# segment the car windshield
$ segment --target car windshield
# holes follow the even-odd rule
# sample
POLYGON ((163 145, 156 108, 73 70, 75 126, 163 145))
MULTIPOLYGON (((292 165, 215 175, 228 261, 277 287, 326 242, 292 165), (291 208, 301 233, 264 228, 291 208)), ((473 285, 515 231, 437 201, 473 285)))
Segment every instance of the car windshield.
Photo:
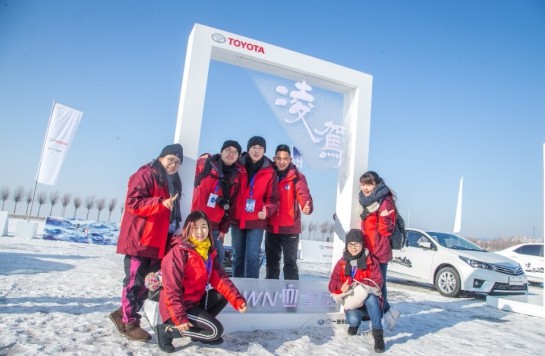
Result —
POLYGON ((427 231, 428 234, 433 238, 442 246, 451 249, 465 250, 478 251, 487 251, 473 243, 457 235, 453 234, 427 231))

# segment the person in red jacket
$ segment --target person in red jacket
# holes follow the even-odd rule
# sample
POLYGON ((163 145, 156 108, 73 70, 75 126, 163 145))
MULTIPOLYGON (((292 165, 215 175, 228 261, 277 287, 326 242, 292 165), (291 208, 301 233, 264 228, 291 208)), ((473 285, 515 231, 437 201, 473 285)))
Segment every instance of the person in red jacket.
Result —
POLYGON ((247 183, 243 185, 237 199, 237 207, 234 212, 231 224, 231 230, 233 254, 233 277, 259 278, 261 245, 263 240, 263 233, 267 226, 267 219, 275 213, 278 207, 278 197, 276 172, 273 167, 273 163, 264 155, 266 151, 266 142, 264 138, 259 136, 255 136, 249 139, 246 152, 241 157, 238 162, 245 167, 247 172, 247 183))
POLYGON ((279 207, 277 211, 269 217, 267 231, 265 237, 266 267, 266 279, 279 279, 281 254, 283 254, 283 272, 285 280, 299 280, 297 261, 297 256, 299 241, 299 235, 301 231, 301 212, 306 215, 311 214, 313 210, 313 201, 307 183, 306 178, 292 163, 290 147, 281 143, 276 150, 274 160, 274 167, 278 176, 279 207))
POLYGON ((360 229, 352 229, 346 234, 345 241, 345 248, 342 256, 336 264, 332 271, 328 288, 330 292, 333 296, 337 295, 348 294, 349 289, 353 288, 358 284, 362 284, 368 293, 367 296, 363 296, 359 303, 363 306, 352 309, 345 309, 346 320, 349 325, 347 333, 350 335, 356 335, 359 327, 363 319, 371 321, 372 334, 374 339, 374 350, 377 352, 384 352, 385 348, 383 336, 383 327, 381 321, 382 316, 381 309, 381 294, 380 289, 383 284, 382 274, 380 268, 378 260, 374 255, 370 254, 364 243, 364 238, 360 229))
POLYGON ((150 334, 140 326, 140 317, 138 313, 149 293, 144 282, 146 274, 159 270, 161 260, 164 256, 170 243, 169 238, 180 225, 181 217, 179 201, 182 191, 182 185, 178 172, 183 160, 183 147, 179 144, 172 144, 163 148, 158 158, 140 168, 129 179, 124 212, 121 223, 117 247, 117 253, 125 255, 124 260, 125 275, 121 298, 121 307, 109 315, 119 333, 132 340, 146 341, 151 338, 150 334))
POLYGON ((236 141, 232 140, 228 140, 223 143, 219 154, 211 155, 207 153, 200 156, 196 164, 195 181, 192 202, 191 211, 201 210, 206 213, 210 221, 214 240, 214 244, 218 253, 218 260, 223 267, 225 252, 223 245, 225 234, 229 231, 231 216, 236 208, 236 199, 242 185, 246 184, 246 169, 237 161, 241 152, 241 145, 236 141))
POLYGON ((389 238, 395 228, 396 213, 395 202, 395 197, 393 193, 385 183, 383 179, 374 171, 369 171, 360 176, 360 183, 359 202, 363 209, 361 216, 362 221, 361 226, 364 236, 366 245, 372 254, 376 256, 379 262, 384 282, 382 292, 384 301, 383 308, 384 317, 389 329, 393 329, 399 317, 399 311, 394 309, 390 312, 390 304, 388 304, 386 283, 388 262, 392 259, 392 251, 389 238))
POLYGON ((176 244, 167 254, 161 263, 162 284, 163 288, 160 294, 159 303, 159 311, 163 322, 155 327, 159 348, 165 352, 175 352, 172 342, 174 337, 190 337, 193 342, 198 341, 205 344, 222 344, 223 325, 216 318, 228 302, 237 310, 243 314, 246 310, 246 302, 244 298, 220 266, 211 233, 211 226, 205 213, 201 211, 193 211, 186 218, 181 236, 175 240, 176 244), (206 288, 209 284, 213 289, 206 288))

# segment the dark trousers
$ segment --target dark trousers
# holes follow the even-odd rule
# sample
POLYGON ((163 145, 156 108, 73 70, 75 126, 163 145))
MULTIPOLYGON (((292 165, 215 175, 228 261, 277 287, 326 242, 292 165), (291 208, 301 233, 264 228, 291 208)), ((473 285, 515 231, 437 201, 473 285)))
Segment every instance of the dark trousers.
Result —
POLYGON ((299 241, 299 235, 289 234, 275 234, 267 231, 265 238, 266 266, 266 279, 279 279, 280 271, 280 260, 283 253, 283 260, 284 258, 283 271, 285 280, 299 280, 297 261, 297 256, 299 241))
MULTIPOLYGON (((224 331, 223 326, 216 317, 224 308, 227 304, 227 300, 214 289, 211 289, 205 293, 197 307, 194 307, 187 310, 188 318, 193 326, 187 331, 183 332, 180 334, 176 333, 175 336, 190 337, 195 340, 213 341, 221 337, 224 331)), ((164 323, 172 325, 171 318, 164 323)))
POLYGON ((144 283, 146 275, 151 272, 157 272, 160 268, 160 260, 158 259, 145 257, 125 255, 124 260, 124 265, 125 277, 123 281, 123 286, 121 302, 122 302, 123 320, 124 323, 134 322, 138 322, 141 317, 138 313, 148 295, 148 290, 144 283))

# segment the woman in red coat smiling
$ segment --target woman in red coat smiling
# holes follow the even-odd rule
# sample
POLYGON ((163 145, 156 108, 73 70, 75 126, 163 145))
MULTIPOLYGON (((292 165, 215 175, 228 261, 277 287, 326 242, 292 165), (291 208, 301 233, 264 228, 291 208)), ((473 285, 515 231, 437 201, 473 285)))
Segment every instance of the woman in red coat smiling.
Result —
POLYGON ((394 328, 399 316, 399 311, 392 309, 390 312, 390 304, 388 304, 386 283, 388 262, 392 259, 392 252, 390 240, 390 236, 395 228, 396 215, 395 198, 393 193, 385 183, 383 179, 374 171, 369 171, 360 176, 360 182, 359 203, 363 207, 361 228, 364 235, 365 245, 369 250, 379 261, 384 283, 382 289, 382 295, 384 300, 383 311, 386 324, 390 330, 394 328))
POLYGON ((179 144, 171 144, 163 148, 158 158, 138 169, 129 179, 124 212, 121 223, 117 247, 117 253, 124 254, 124 267, 125 275, 121 298, 121 307, 109 315, 119 333, 132 340, 141 341, 148 341, 151 337, 148 332, 140 327, 140 316, 138 312, 148 295, 148 291, 144 284, 144 278, 148 273, 157 271, 160 267, 160 263, 168 248, 169 239, 179 226, 181 221, 179 198, 182 192, 182 185, 178 172, 183 160, 183 147, 179 144))
POLYGON ((221 267, 217 258, 217 252, 213 245, 209 220, 202 211, 194 211, 189 214, 184 224, 182 235, 175 240, 176 244, 167 254, 161 264, 162 281, 163 289, 160 294, 159 309, 163 323, 156 326, 155 330, 157 335, 159 348, 165 352, 174 352, 176 348, 172 344, 173 337, 190 336, 192 341, 197 341, 207 344, 219 344, 223 342, 222 336, 223 326, 215 317, 221 312, 228 302, 237 310, 243 314, 246 310, 246 301, 221 267), (206 289, 209 284, 214 289, 206 289))

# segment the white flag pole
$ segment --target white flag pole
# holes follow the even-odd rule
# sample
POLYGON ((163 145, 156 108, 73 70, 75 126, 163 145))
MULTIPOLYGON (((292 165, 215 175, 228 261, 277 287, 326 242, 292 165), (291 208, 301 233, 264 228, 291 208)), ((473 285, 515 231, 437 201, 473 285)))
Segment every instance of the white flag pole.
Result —
POLYGON ((463 180, 463 176, 462 176, 459 183, 459 188, 457 206, 456 210, 455 221, 453 231, 453 233, 458 234, 461 232, 462 209, 462 200, 463 180))

